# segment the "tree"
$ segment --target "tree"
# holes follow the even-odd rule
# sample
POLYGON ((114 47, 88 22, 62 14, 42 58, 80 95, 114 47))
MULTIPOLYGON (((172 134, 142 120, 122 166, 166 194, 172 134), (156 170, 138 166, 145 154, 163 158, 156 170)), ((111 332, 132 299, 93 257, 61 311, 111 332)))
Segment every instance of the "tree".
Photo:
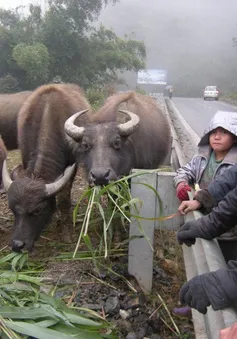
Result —
POLYGON ((131 39, 126 35, 124 39, 117 37, 113 31, 105 28, 104 26, 100 26, 100 28, 92 33, 87 42, 87 46, 85 52, 81 61, 82 63, 80 68, 83 74, 86 74, 85 85, 87 87, 91 85, 108 83, 112 81, 119 81, 117 71, 123 72, 124 71, 136 71, 145 68, 145 61, 146 53, 145 46, 143 42, 131 39))
POLYGON ((70 21, 70 27, 74 27, 75 31, 79 34, 84 34, 84 32, 91 28, 90 23, 96 20, 101 11, 103 7, 108 5, 110 3, 115 4, 120 0, 89 0, 85 1, 81 0, 50 0, 49 2, 50 8, 53 12, 58 14, 64 17, 66 21, 70 21))
POLYGON ((32 45, 28 45, 21 43, 14 47, 13 52, 13 57, 21 69, 23 69, 26 73, 27 82, 28 82, 30 86, 34 85, 36 86, 46 81, 47 81, 48 76, 49 54, 46 46, 40 43, 36 43, 32 45))
POLYGON ((24 70, 18 65, 13 57, 13 49, 19 42, 27 44, 31 43, 35 36, 32 32, 33 32, 30 22, 37 21, 35 13, 31 13, 29 17, 25 18, 18 13, 18 9, 12 10, 6 10, 0 9, 0 48, 1 52, 0 57, 0 76, 4 78, 6 75, 11 74, 14 78, 18 80, 20 89, 25 89, 30 86, 26 79, 26 74, 24 70))
POLYGON ((59 75, 64 82, 75 82, 86 88, 100 86, 106 84, 119 81, 118 71, 132 70, 136 71, 145 67, 145 47, 143 42, 135 40, 131 35, 120 38, 112 31, 102 26, 96 29, 91 24, 98 16, 102 8, 109 3, 115 4, 118 0, 51 0, 47 11, 43 14, 38 6, 30 5, 30 11, 27 17, 19 16, 18 11, 0 11, 0 46, 3 45, 5 56, 0 62, 3 66, 1 76, 10 74, 17 79, 22 89, 31 89, 59 75))
POLYGON ((108 1, 89 1, 85 2, 81 1, 62 1, 56 0, 51 2, 51 6, 46 14, 41 27, 41 41, 47 46, 50 56, 51 63, 49 68, 50 78, 53 78, 56 74, 60 74, 64 81, 71 82, 75 82, 86 88, 114 81, 118 81, 117 70, 123 71, 126 70, 137 70, 145 67, 145 47, 143 43, 132 39, 127 35, 124 39, 118 38, 114 32, 102 26, 97 30, 93 28, 89 25, 88 20, 94 20, 102 7, 102 5, 108 3, 108 1))

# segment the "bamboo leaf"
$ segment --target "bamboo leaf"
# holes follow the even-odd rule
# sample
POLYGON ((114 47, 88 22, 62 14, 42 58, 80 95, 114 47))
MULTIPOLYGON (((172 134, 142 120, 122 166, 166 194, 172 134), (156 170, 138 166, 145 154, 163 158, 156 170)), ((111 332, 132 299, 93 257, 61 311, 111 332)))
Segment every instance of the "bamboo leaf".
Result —
POLYGON ((28 307, 21 307, 7 306, 4 306, 0 307, 0 315, 5 318, 16 319, 32 319, 34 320, 39 318, 43 318, 50 317, 56 319, 56 317, 50 312, 45 309, 40 308, 28 307))
POLYGON ((82 328, 78 326, 72 327, 69 328, 69 327, 60 323, 54 326, 53 325, 53 329, 61 333, 67 333, 72 336, 76 339, 99 339, 106 338, 110 339, 114 339, 118 338, 111 334, 103 334, 103 330, 101 330, 101 333, 96 331, 94 331, 87 327, 86 328, 82 328))
POLYGON ((60 320, 51 319, 47 319, 45 320, 39 321, 36 323, 37 325, 38 326, 47 328, 57 324, 59 321, 60 320))
POLYGON ((65 309, 64 312, 63 312, 67 318, 68 318, 71 323, 81 325, 97 327, 101 327, 101 325, 100 323, 82 316, 78 312, 74 312, 71 310, 67 309, 67 312, 65 309))
POLYGON ((17 332, 26 335, 31 336, 38 339, 71 339, 80 338, 73 335, 71 335, 66 333, 62 333, 58 331, 52 330, 54 329, 44 328, 35 324, 30 324, 26 322, 21 322, 5 321, 5 323, 8 327, 17 332))
POLYGON ((9 254, 5 256, 0 259, 0 264, 6 263, 7 262, 13 259, 17 254, 16 252, 13 252, 9 253, 9 254))
POLYGON ((33 291, 33 288, 30 286, 23 283, 17 282, 15 282, 13 283, 1 285, 1 289, 7 291, 14 291, 16 293, 20 293, 24 291, 31 292, 33 291))
POLYGON ((24 265, 25 265, 28 260, 28 253, 23 253, 26 254, 22 256, 19 261, 19 268, 21 271, 24 265))
POLYGON ((4 271, 4 272, 0 274, 0 282, 5 283, 1 280, 4 279, 6 279, 6 281, 7 284, 7 280, 13 282, 20 280, 23 281, 31 283, 38 285, 40 285, 42 280, 42 278, 37 277, 33 277, 29 275, 16 272, 6 271, 4 271))
POLYGON ((20 269, 20 265, 22 265, 23 266, 26 261, 28 257, 28 254, 26 253, 19 253, 16 255, 15 256, 11 262, 11 265, 13 270, 17 270, 17 265, 18 265, 20 269), (23 263, 20 264, 20 262, 21 262, 23 263))

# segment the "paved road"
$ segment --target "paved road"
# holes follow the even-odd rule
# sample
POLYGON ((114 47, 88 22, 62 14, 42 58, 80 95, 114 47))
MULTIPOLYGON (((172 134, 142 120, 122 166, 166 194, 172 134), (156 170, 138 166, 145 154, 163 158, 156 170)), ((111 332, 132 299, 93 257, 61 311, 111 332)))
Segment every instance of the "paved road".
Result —
POLYGON ((220 101, 205 101, 201 98, 177 98, 173 97, 173 102, 181 114, 187 122, 199 136, 202 136, 204 129, 207 127, 210 120, 218 110, 227 111, 233 111, 237 112, 237 107, 220 101))

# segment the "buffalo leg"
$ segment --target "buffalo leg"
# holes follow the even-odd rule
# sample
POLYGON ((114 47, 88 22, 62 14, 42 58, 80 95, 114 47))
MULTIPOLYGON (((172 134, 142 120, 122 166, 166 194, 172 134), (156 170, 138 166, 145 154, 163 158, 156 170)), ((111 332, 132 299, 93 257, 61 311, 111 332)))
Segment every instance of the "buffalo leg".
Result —
POLYGON ((67 243, 71 243, 72 241, 73 228, 72 225, 72 215, 70 210, 71 204, 71 199, 70 197, 73 180, 70 180, 63 190, 58 194, 57 198, 58 206, 61 216, 60 220, 58 222, 58 226, 62 240, 67 243))

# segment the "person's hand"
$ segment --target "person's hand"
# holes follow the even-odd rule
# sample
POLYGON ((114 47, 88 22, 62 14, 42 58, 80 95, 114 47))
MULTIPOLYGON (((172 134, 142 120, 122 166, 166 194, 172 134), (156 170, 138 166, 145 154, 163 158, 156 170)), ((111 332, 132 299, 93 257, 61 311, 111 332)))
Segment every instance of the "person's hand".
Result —
POLYGON ((236 269, 227 269, 225 268, 214 271, 209 272, 196 276, 182 286, 179 295, 181 303, 182 303, 196 309, 200 312, 204 314, 207 312, 207 307, 211 305, 214 311, 224 309, 231 306, 231 305, 235 307, 237 299, 237 293, 236 282, 237 274, 236 269))
POLYGON ((198 236, 198 229, 196 225, 196 220, 192 220, 194 221, 189 221, 184 224, 179 230, 177 233, 177 239, 179 244, 182 245, 183 243, 187 245, 187 246, 191 246, 194 245, 198 236))
POLYGON ((202 189, 195 192, 194 197, 195 200, 199 201, 199 202, 204 209, 205 209, 207 213, 210 213, 212 209, 216 204, 217 203, 214 198, 209 192, 207 189, 202 189))
POLYGON ((205 274, 203 275, 198 275, 191 279, 191 280, 184 284, 180 290, 179 296, 181 304, 186 304, 193 308, 194 308, 204 315, 207 311, 207 307, 211 305, 211 303, 208 296, 206 292, 205 286, 203 283, 203 279, 205 279, 205 274))
POLYGON ((178 210, 182 215, 186 215, 189 212, 200 209, 201 207, 201 203, 199 201, 195 200, 189 200, 187 201, 183 201, 180 205, 178 209, 178 210))
POLYGON ((179 200, 183 201, 185 200, 189 200, 188 191, 191 191, 191 187, 184 181, 182 182, 181 182, 177 185, 176 190, 176 194, 179 200))

